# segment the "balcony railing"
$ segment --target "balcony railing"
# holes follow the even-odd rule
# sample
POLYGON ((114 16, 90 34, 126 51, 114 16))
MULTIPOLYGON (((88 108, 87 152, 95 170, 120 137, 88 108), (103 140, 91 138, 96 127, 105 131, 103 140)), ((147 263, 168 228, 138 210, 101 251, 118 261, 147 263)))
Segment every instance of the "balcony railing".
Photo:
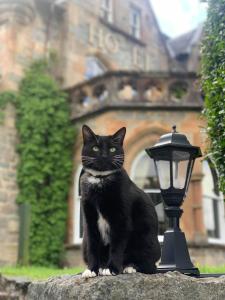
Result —
POLYGON ((188 109, 201 109, 202 105, 202 99, 195 74, 171 73, 164 74, 160 73, 119 72, 110 72, 77 85, 67 90, 68 91, 71 103, 72 119, 77 119, 91 113, 107 109, 119 108, 150 109, 173 109, 177 108, 188 109))

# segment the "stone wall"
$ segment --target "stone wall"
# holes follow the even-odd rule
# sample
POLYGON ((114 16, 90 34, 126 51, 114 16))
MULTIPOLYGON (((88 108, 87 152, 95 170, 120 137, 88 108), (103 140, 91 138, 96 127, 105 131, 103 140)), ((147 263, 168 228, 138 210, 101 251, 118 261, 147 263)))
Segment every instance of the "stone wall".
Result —
POLYGON ((84 279, 79 275, 70 276, 68 275, 50 279, 47 281, 31 283, 28 288, 28 299, 31 300, 59 300, 57 299, 66 300, 74 299, 81 300, 136 300, 208 300, 225 300, 225 276, 218 278, 206 278, 198 279, 189 277, 176 272, 170 272, 166 274, 146 275, 140 273, 114 276, 102 276, 88 279, 84 279))
POLYGON ((0 299, 3 300, 26 300, 27 298, 27 290, 30 283, 30 280, 27 280, 23 278, 7 278, 3 277, 0 273, 0 299))
POLYGON ((63 87, 71 86, 85 79, 87 56, 97 57, 108 70, 122 70, 169 71, 168 56, 163 38, 159 31, 152 11, 148 1, 142 0, 124 1, 114 1, 114 21, 111 25, 100 18, 101 1, 85 0, 71 0, 62 5, 54 5, 53 0, 0 0, 0 55, 5 58, 0 63, 1 84, 0 89, 16 89, 24 73, 25 68, 35 59, 47 56, 52 51, 58 55, 58 63, 55 62, 56 68, 55 72, 63 87), (130 11, 133 4, 140 9, 142 19, 140 39, 132 38, 130 31, 130 11))
POLYGON ((16 168, 18 161, 18 156, 16 152, 17 136, 15 125, 15 110, 13 106, 7 105, 6 109, 3 112, 3 117, 2 122, 0 125, 0 265, 7 264, 14 264, 17 262, 18 248, 18 234, 19 228, 18 207, 16 203, 16 198, 18 191, 16 180, 16 168))
POLYGON ((225 245, 221 244, 222 245, 208 243, 208 244, 203 245, 199 244, 189 246, 189 251, 192 261, 195 265, 208 266, 218 266, 225 265, 225 245))
POLYGON ((223 300, 225 297, 225 275, 215 278, 198 278, 198 279, 183 275, 177 272, 169 272, 165 274, 146 275, 139 273, 114 276, 108 276, 84 279, 79 275, 66 275, 58 277, 53 277, 46 281, 41 281, 31 282, 27 280, 17 278, 5 278, 0 275, 0 299, 15 300, 73 300, 122 300, 187 300, 223 300))
POLYGON ((64 75, 64 86, 71 86, 75 83, 83 81, 85 77, 87 62, 87 57, 96 57, 109 70, 131 70, 154 71, 169 71, 168 56, 164 41, 158 27, 151 8, 149 2, 145 0, 121 1, 119 0, 113 1, 113 19, 112 23, 104 21, 100 16, 101 0, 73 0, 68 2, 68 5, 66 18, 68 23, 66 39, 64 45, 64 52, 65 62, 63 71, 64 75), (133 38, 130 32, 130 14, 132 5, 136 7, 141 11, 141 35, 140 39, 133 38))
POLYGON ((17 89, 18 85, 22 78, 25 70, 33 60, 48 56, 49 51, 54 51, 60 58, 61 52, 61 47, 63 43, 62 31, 64 31, 63 20, 59 14, 52 8, 52 1, 42 0, 0 0, 0 56, 5 58, 0 61, 0 73, 1 77, 0 86, 0 90, 17 89))

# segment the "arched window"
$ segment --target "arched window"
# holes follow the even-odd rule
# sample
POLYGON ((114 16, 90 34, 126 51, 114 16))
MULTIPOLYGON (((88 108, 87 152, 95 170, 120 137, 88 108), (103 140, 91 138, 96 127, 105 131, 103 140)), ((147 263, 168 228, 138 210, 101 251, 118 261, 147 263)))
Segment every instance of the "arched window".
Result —
POLYGON ((203 201, 204 219, 209 242, 216 243, 220 242, 225 243, 225 229, 224 208, 224 203, 223 198, 221 194, 218 189, 217 182, 218 182, 215 168, 213 166, 212 162, 204 160, 202 164, 203 174, 202 186, 203 190, 203 201))
POLYGON ((140 188, 150 195, 153 201, 156 203, 162 202, 160 204, 156 205, 156 209, 158 217, 159 225, 159 240, 162 240, 162 236, 167 228, 167 223, 168 221, 164 211, 164 208, 161 196, 158 179, 155 169, 154 162, 143 150, 135 159, 132 166, 131 171, 131 178, 137 185, 140 188))
POLYGON ((107 70, 107 68, 97 57, 93 56, 88 56, 86 59, 86 66, 85 75, 85 79, 90 79, 97 76, 104 74, 107 70))

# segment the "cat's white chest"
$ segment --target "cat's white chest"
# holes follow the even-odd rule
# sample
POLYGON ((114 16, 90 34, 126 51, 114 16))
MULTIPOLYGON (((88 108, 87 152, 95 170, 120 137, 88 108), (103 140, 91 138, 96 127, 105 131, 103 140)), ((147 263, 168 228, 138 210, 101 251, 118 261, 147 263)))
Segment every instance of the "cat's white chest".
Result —
POLYGON ((109 235, 110 231, 110 227, 108 222, 107 221, 102 215, 99 211, 98 214, 98 227, 101 237, 103 241, 104 245, 108 245, 110 241, 110 237, 109 235))
POLYGON ((93 176, 89 176, 88 178, 88 182, 92 185, 100 185, 101 183, 101 179, 99 178, 97 178, 93 176))

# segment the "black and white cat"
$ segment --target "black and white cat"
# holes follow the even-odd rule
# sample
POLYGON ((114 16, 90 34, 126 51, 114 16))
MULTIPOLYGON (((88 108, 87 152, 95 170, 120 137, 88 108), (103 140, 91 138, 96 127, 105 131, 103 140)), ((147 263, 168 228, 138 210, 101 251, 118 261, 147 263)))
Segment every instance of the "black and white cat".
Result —
POLYGON ((83 167, 83 173, 80 180, 82 205, 84 216, 83 256, 88 268, 82 275, 84 277, 93 277, 99 275, 115 275, 121 273, 132 273, 136 271, 149 274, 156 272, 156 262, 160 257, 160 247, 157 236, 158 232, 158 224, 157 215, 153 204, 149 196, 147 195, 133 183, 123 168, 124 157, 123 142, 127 128, 123 127, 111 136, 102 136, 96 135, 88 126, 84 125, 82 129, 83 137, 82 161, 83 167))

